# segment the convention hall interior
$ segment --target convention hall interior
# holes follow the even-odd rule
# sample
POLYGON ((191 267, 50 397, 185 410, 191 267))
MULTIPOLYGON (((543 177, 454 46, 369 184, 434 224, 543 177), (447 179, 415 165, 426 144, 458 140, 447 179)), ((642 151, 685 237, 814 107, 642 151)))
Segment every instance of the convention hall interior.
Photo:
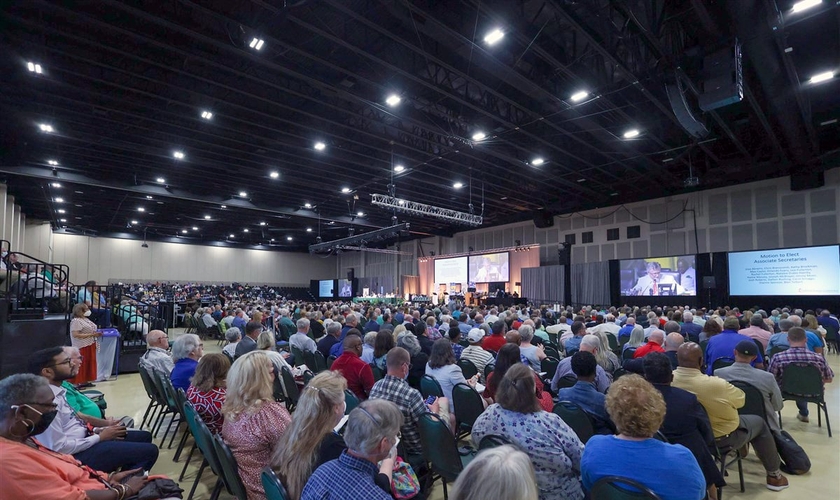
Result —
POLYGON ((831 0, 123 0, 0 2, 0 455, 0 498, 313 500, 317 499, 744 499, 840 499, 840 380, 840 183, 840 2, 831 0))

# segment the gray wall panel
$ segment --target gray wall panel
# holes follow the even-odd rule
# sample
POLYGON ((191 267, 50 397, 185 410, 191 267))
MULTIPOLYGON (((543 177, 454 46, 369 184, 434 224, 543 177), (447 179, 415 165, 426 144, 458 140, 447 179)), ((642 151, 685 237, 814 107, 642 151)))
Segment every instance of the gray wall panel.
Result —
POLYGON ((752 206, 752 190, 745 190, 732 193, 730 197, 731 209, 731 222, 740 222, 752 220, 753 215, 752 206))
POLYGON ((784 247, 788 247, 803 246, 807 244, 806 219, 804 218, 799 218, 795 219, 787 219, 782 221, 782 238, 784 247))

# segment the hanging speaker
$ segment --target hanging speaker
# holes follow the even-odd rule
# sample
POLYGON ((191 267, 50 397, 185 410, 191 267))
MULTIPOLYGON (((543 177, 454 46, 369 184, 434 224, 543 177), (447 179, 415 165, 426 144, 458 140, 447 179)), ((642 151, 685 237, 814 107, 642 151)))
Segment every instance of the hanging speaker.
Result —
POLYGON ((679 75, 676 75, 676 82, 673 84, 666 84, 666 91, 673 111, 680 125, 693 137, 698 139, 706 137, 709 133, 709 131, 705 124, 695 118, 685 98, 685 93, 679 75))
POLYGON ((543 210, 536 210, 532 212, 533 222, 537 228, 548 228, 554 226, 554 218, 552 214, 543 210))

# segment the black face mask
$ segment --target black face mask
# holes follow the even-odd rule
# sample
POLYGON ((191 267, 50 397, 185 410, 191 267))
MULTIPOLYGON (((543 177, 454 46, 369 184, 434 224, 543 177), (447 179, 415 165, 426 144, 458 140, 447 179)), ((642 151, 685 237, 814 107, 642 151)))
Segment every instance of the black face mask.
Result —
POLYGON ((36 436, 41 434, 47 430, 57 415, 58 411, 54 410, 44 413, 37 410, 28 405, 24 405, 42 416, 37 424, 33 424, 29 421, 27 433, 28 436, 36 436))

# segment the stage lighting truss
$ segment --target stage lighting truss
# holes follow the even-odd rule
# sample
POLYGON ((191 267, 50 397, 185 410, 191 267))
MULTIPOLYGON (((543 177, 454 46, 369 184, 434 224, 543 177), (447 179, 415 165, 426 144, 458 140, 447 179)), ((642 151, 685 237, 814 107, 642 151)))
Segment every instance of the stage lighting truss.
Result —
POLYGON ((314 244, 309 246, 310 253, 322 253, 345 249, 350 250, 358 250, 368 243, 380 241, 399 236, 402 231, 409 231, 410 227, 410 223, 402 223, 396 225, 380 229, 327 242, 314 244))
POLYGON ((381 194, 371 194, 372 204, 381 207, 398 211, 412 215, 430 217, 471 226, 480 226, 483 222, 483 216, 433 206, 381 194))

